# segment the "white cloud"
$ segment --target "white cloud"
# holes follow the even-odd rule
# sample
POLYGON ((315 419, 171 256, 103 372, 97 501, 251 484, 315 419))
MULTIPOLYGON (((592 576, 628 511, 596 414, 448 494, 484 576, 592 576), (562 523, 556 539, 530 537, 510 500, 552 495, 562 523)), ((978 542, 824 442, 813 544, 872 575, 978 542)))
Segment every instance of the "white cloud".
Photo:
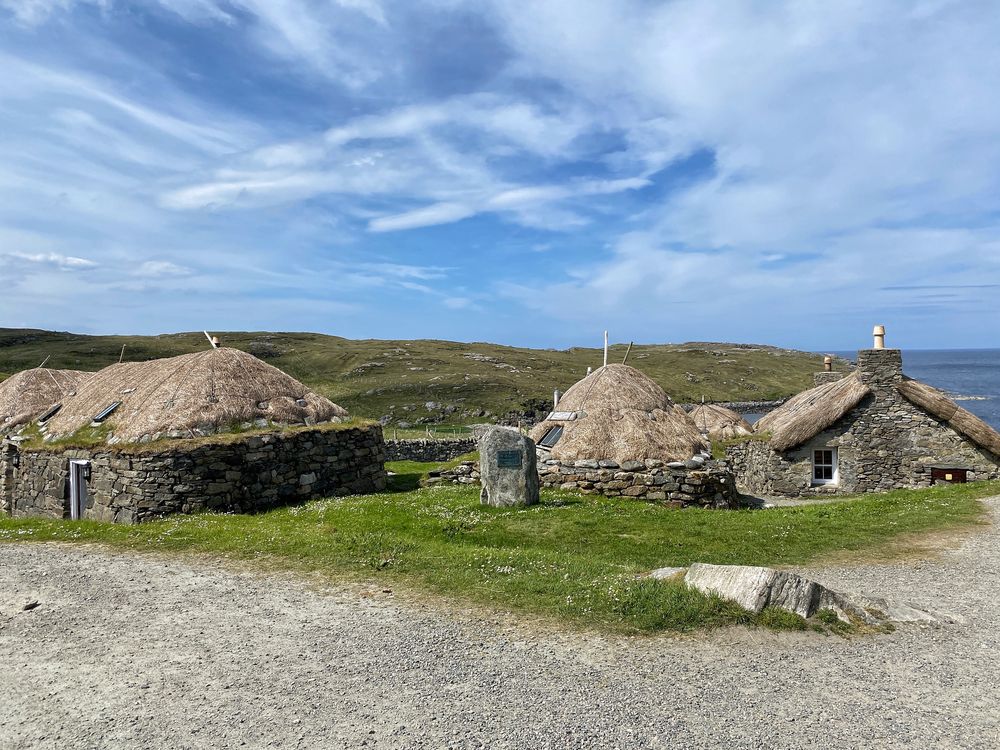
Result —
POLYGON ((0 8, 10 13, 17 22, 24 25, 31 26, 43 23, 54 13, 67 10, 78 4, 87 4, 105 8, 109 5, 110 0, 0 0, 0 8))
MULTIPOLYGON (((335 80, 350 87, 361 88, 379 79, 384 59, 371 52, 378 46, 376 41, 389 22, 378 0, 334 0, 330 2, 313 2, 309 0, 138 0, 141 5, 160 8, 191 23, 235 25, 250 16, 249 32, 258 45, 276 57, 306 63, 313 74, 335 80), (358 27, 359 19, 367 20, 369 28, 358 27)), ((106 11, 118 7, 127 8, 129 4, 123 0, 0 0, 0 7, 10 13, 20 25, 39 26, 61 13, 66 13, 78 6, 95 6, 106 11)))
POLYGON ((97 262, 88 259, 51 252, 45 253, 27 253, 13 252, 0 254, 0 263, 40 266, 67 271, 76 271, 93 269, 99 266, 97 262))
POLYGON ((571 161, 576 155, 575 140, 594 127, 575 106, 565 113, 548 114, 531 105, 492 95, 472 95, 430 104, 408 106, 354 119, 319 136, 270 144, 215 169, 209 179, 165 192, 160 203, 176 210, 218 209, 275 205, 331 193, 353 198, 358 206, 370 198, 391 199, 408 206, 405 210, 376 209, 368 227, 375 232, 399 231, 454 222, 483 212, 497 212, 525 225, 559 229, 581 225, 587 221, 572 210, 550 204, 637 189, 650 183, 647 178, 579 179, 552 185, 510 184, 494 156, 571 161))
POLYGON ((695 185, 662 206, 660 228, 675 240, 702 247, 757 246, 814 241, 823 234, 871 226, 876 223, 917 221, 938 213, 984 208, 983 199, 1000 189, 1000 143, 992 136, 1000 127, 1000 102, 990 93, 1000 72, 1000 48, 992 42, 1000 25, 1000 6, 990 3, 920 5, 891 1, 821 5, 793 2, 759 5, 700 0, 655 4, 617 0, 594 0, 585 14, 570 0, 544 0, 528 5, 503 1, 495 3, 509 42, 519 51, 522 72, 559 81, 584 100, 601 101, 632 118, 623 122, 637 157, 653 165, 703 147, 715 153, 715 179, 695 185))
POLYGON ((476 210, 470 206, 459 203, 438 203, 418 209, 375 219, 368 223, 371 231, 380 232, 399 231, 409 229, 452 223, 475 215, 476 210))
POLYGON ((169 261, 158 261, 153 260, 144 262, 135 270, 133 275, 145 278, 165 278, 189 276, 193 273, 192 269, 169 261))

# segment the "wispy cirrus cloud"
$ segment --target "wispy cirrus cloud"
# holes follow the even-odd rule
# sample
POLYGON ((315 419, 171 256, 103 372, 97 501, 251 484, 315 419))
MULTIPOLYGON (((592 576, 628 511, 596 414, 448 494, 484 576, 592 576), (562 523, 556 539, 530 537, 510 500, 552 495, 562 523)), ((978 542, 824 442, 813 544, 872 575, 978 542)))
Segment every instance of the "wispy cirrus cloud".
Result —
POLYGON ((0 254, 0 266, 20 266, 25 267, 29 266, 53 268, 65 271, 77 271, 97 268, 99 264, 94 261, 84 258, 56 253, 28 253, 13 252, 0 254))
POLYGON ((0 0, 0 128, 0 270, 6 283, 0 315, 48 293, 56 301, 39 309, 59 328, 61 311, 87 310, 86 325, 180 326, 214 307, 254 327, 317 328, 360 335, 495 338, 536 343, 575 343, 580 328, 613 325, 637 338, 732 338, 848 346, 877 316, 898 331, 970 345, 987 337, 961 321, 999 314, 990 289, 1000 282, 1000 225, 994 208, 1000 191, 1000 107, 993 91, 1000 74, 1000 10, 993 2, 731 3, 721 0, 584 0, 405 3, 401 0, 139 0, 0 0), (168 324, 151 302, 183 295, 189 306, 168 324), (83 284, 58 258, 88 260, 103 269, 83 284))

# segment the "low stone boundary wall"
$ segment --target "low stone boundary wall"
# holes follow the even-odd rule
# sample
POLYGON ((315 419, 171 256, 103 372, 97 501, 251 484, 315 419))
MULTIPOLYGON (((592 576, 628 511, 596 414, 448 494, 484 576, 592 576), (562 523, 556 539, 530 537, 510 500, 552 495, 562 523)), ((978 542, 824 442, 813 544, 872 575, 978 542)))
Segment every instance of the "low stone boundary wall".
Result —
POLYGON ((480 482, 481 476, 478 461, 465 461, 454 467, 443 470, 429 472, 428 478, 424 483, 425 486, 431 486, 437 484, 447 483, 462 484, 475 484, 480 482))
POLYGON ((725 462, 697 458, 687 462, 666 463, 655 460, 625 462, 621 466, 612 461, 587 460, 565 463, 550 459, 543 461, 540 456, 539 473, 543 486, 572 490, 587 494, 599 494, 611 497, 622 496, 666 503, 677 507, 692 505, 716 508, 736 508, 739 503, 733 474, 725 462))
POLYGON ((465 438, 438 440, 407 439, 386 441, 386 461, 446 462, 475 450, 477 445, 474 437, 465 438))
MULTIPOLYGON (((716 508, 734 508, 739 506, 739 497, 732 472, 727 464, 721 461, 694 459, 689 462, 667 464, 661 461, 630 462, 620 465, 612 461, 582 461, 563 463, 539 455, 538 466, 540 481, 543 486, 577 491, 586 494, 599 494, 611 497, 622 496, 664 503, 678 507, 692 505, 716 508)), ((438 472, 432 472, 425 484, 477 484, 480 476, 478 462, 466 461, 455 467, 438 472)))
MULTIPOLYGON (((84 459, 91 463, 83 518, 132 524, 176 513, 193 513, 206 510, 238 512, 255 512, 291 502, 329 496, 368 493, 386 489, 385 449, 380 425, 335 429, 318 428, 285 433, 252 435, 236 440, 187 445, 178 440, 162 450, 92 449, 70 449, 63 451, 21 450, 6 486, 7 498, 0 498, 14 517, 32 516, 69 517, 69 460, 84 459)), ((13 451, 4 461, 13 466, 13 451)))

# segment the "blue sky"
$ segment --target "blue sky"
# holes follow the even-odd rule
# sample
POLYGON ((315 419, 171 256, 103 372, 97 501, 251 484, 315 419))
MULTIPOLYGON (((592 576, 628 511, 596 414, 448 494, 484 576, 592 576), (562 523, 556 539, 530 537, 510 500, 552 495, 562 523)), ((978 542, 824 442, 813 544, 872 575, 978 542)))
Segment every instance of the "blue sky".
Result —
POLYGON ((359 338, 442 338, 543 346, 597 345, 604 327, 619 341, 751 340, 827 351, 868 345, 872 324, 885 323, 890 344, 914 348, 1000 346, 1000 3, 846 0, 837 3, 613 0, 132 0, 0 0, 0 325, 106 333, 152 333, 185 330, 309 330, 359 338))

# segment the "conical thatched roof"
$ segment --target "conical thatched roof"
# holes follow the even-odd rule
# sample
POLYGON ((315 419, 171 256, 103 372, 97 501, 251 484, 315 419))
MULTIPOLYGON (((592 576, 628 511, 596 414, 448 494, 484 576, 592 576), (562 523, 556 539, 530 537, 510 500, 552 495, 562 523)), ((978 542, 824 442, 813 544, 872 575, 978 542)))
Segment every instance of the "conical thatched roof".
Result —
POLYGON ((708 447, 697 428, 682 408, 674 404, 661 387, 640 371, 630 366, 615 364, 599 368, 566 391, 558 405, 559 413, 573 413, 575 417, 569 420, 544 420, 532 430, 531 437, 538 443, 552 427, 561 426, 564 433, 551 449, 551 457, 564 461, 608 459, 620 463, 633 460, 656 459, 666 461, 686 460, 708 447))
POLYGON ((1000 457, 1000 433, 974 414, 959 406, 942 392, 921 382, 906 378, 896 386, 900 393, 909 401, 943 422, 981 447, 1000 457))
POLYGON ((67 399, 87 379, 94 373, 69 370, 60 370, 44 368, 36 368, 19 372, 0 383, 0 430, 8 431, 26 424, 41 415, 50 407, 67 399))
POLYGON ((754 426, 755 433, 771 433, 770 443, 775 450, 784 451, 800 445, 832 425, 858 404, 870 391, 869 387, 860 382, 859 376, 855 373, 837 381, 821 385, 798 394, 759 420, 754 426))
POLYGON ((723 440, 751 434, 754 428, 737 412, 715 404, 699 404, 689 414, 701 433, 713 440, 723 440))
POLYGON ((187 437, 226 431, 261 419, 284 425, 337 421, 347 416, 347 412, 285 373, 245 352, 229 348, 219 348, 165 359, 112 365, 94 374, 47 424, 48 434, 55 436, 69 435, 90 424, 98 413, 118 401, 123 403, 105 420, 110 429, 109 442, 136 442, 164 437, 187 437))

